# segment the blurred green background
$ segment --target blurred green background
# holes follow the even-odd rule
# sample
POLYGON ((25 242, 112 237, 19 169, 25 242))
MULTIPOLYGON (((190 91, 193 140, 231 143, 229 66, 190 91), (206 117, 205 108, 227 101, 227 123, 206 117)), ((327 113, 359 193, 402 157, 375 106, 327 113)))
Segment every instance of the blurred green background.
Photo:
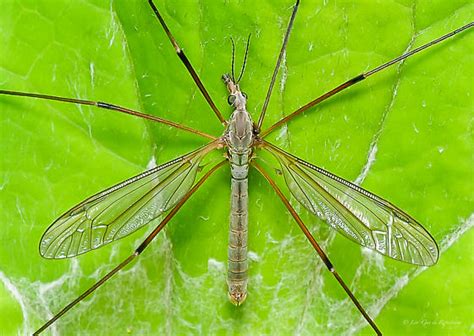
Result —
MULTIPOLYGON (((467 32, 367 80, 306 113, 269 137, 271 141, 296 155, 361 185, 400 206, 426 226, 441 246, 440 262, 427 270, 384 258, 331 233, 325 224, 302 211, 303 219, 328 252, 331 260, 385 334, 440 335, 473 333, 473 153, 472 120, 473 32, 467 32)), ((278 199, 257 173, 250 174, 250 280, 248 301, 236 309, 227 300, 225 277, 229 207, 229 171, 224 168, 197 193, 135 264, 125 270, 55 324, 47 333, 60 335, 175 334, 257 335, 262 334, 373 334, 323 266, 278 199)), ((129 254, 146 234, 146 229, 114 244, 72 260, 54 261, 42 259, 36 249, 42 233, 55 218, 86 197, 145 169, 153 162, 161 163, 200 146, 204 140, 163 126, 93 108, 0 96, 0 231, 0 335, 29 334, 129 254)), ((223 131, 172 49, 145 1, 3 1, 0 16, 0 88, 111 102, 170 119, 218 135, 223 131)), ((268 113, 267 126, 341 82, 472 20, 473 4, 469 1, 302 1, 268 113)), ((237 43, 237 66, 242 60, 247 34, 252 33, 247 69, 241 85, 249 97, 249 112, 258 115, 291 11, 292 1, 155 1, 218 106, 227 117, 230 113, 220 75, 230 70, 231 50, 229 36, 237 43)))

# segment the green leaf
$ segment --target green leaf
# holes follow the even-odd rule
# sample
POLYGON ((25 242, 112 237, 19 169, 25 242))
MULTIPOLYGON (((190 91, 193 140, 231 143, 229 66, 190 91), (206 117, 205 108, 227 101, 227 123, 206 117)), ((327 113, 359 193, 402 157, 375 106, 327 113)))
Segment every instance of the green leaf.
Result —
MULTIPOLYGON (((302 158, 350 180, 364 180, 361 185, 400 206, 426 226, 441 246, 439 265, 425 269, 386 259, 331 233, 326 224, 297 207, 312 232, 328 252, 332 262, 385 334, 468 334, 472 325, 473 234, 473 202, 472 83, 474 64, 471 30, 386 70, 323 103, 269 136, 272 142, 302 158)), ((250 272, 249 297, 244 305, 236 308, 228 302, 225 285, 229 210, 229 171, 223 168, 185 206, 136 263, 119 274, 50 327, 61 334, 309 334, 373 333, 324 267, 274 193, 257 172, 250 173, 250 272)), ((146 229, 112 245, 71 260, 53 261, 40 258, 37 246, 42 233, 55 218, 88 196, 144 170, 151 161, 161 163, 198 147, 206 141, 168 127, 94 108, 1 95, 0 100, 1 199, 0 224, 0 324, 5 334, 31 333, 133 251, 146 235, 146 229)), ((2 2, 0 40, 0 88, 109 102, 176 121, 217 136, 223 130, 177 57, 146 1, 6 1, 2 2)), ((361 1, 330 2, 302 0, 265 122, 265 127, 342 82, 469 22, 474 6, 468 1, 411 2, 361 1)), ((249 58, 241 86, 249 97, 248 109, 257 119, 291 12, 292 1, 155 1, 217 105, 226 117, 231 113, 220 76, 231 69, 231 36, 236 40, 236 66, 240 67, 248 34, 252 34, 249 58)))

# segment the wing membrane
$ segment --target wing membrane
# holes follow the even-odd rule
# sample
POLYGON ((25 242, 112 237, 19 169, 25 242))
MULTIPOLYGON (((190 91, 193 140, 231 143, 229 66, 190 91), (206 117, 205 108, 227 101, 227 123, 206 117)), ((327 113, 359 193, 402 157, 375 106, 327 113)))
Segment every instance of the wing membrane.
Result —
POLYGON ((280 164, 285 181, 291 193, 305 208, 328 223, 331 227, 351 240, 363 246, 395 259, 418 265, 431 265, 437 262, 438 256, 437 244, 428 232, 413 218, 392 204, 362 188, 334 175, 327 171, 302 160, 266 142, 264 147, 276 157, 280 164))
POLYGON ((197 150, 140 174, 88 198, 68 211, 56 220, 46 231, 43 235, 40 242, 40 254, 46 258, 63 258, 72 257, 87 252, 124 237, 137 230, 173 207, 192 188, 198 171, 200 162, 206 154, 216 147, 213 142, 197 150))

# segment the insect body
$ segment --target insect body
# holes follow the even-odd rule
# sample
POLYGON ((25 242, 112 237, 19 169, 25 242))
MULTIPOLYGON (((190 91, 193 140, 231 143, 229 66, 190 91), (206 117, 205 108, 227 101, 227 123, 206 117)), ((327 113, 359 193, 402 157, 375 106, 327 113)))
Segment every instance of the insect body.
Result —
POLYGON ((229 297, 232 303, 239 305, 244 301, 247 295, 248 269, 247 251, 248 233, 248 177, 249 165, 253 150, 254 138, 254 129, 253 122, 250 115, 246 109, 246 98, 233 78, 228 75, 224 75, 223 79, 229 91, 229 102, 235 109, 230 119, 224 138, 227 148, 231 174, 231 208, 229 238, 228 257, 228 275, 229 297))

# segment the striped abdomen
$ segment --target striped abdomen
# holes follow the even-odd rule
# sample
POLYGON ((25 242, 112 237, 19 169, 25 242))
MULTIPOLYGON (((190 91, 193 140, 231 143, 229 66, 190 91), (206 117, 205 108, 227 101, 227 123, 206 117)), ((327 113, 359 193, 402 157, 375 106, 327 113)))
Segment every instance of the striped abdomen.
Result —
POLYGON ((229 289, 229 297, 232 303, 239 306, 245 299, 247 295, 248 270, 247 251, 248 229, 248 184, 249 156, 251 152, 250 149, 248 152, 240 153, 229 151, 229 156, 231 168, 231 209, 228 252, 228 276, 227 280, 229 289))

